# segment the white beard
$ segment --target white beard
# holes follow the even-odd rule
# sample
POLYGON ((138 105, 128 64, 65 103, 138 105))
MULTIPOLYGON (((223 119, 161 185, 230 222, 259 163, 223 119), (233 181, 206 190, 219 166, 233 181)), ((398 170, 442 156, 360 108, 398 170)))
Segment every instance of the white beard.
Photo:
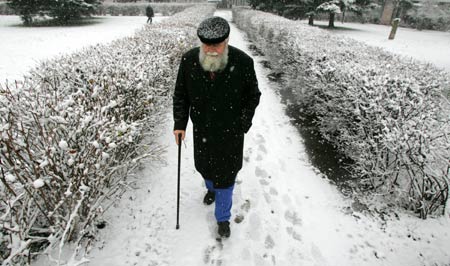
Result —
POLYGON ((225 49, 222 55, 219 56, 217 53, 205 53, 201 45, 200 48, 199 60, 202 67, 205 71, 215 72, 224 70, 228 62, 228 45, 225 49))

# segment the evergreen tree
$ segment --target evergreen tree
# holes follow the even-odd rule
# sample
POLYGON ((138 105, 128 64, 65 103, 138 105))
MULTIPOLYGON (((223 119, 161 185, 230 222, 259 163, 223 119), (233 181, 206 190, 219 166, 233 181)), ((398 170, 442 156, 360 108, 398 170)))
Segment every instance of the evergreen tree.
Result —
POLYGON ((313 24, 314 26, 314 19, 317 12, 317 7, 321 5, 321 4, 325 2, 325 0, 307 0, 306 4, 307 6, 307 11, 306 15, 309 19, 309 20, 308 24, 312 26, 313 24))
POLYGON ((89 16, 94 13, 95 9, 99 4, 98 0, 50 0, 49 16, 55 18, 59 21, 63 23, 67 23, 68 21, 73 20, 79 19, 84 16, 89 16))
POLYGON ((330 1, 323 3, 317 7, 317 11, 320 11, 329 13, 329 23, 328 27, 330 28, 334 28, 334 24, 335 16, 336 13, 341 13, 340 2, 339 0, 333 0, 331 1, 330 1))
POLYGON ((30 25, 32 22, 33 17, 41 13, 42 9, 45 4, 45 0, 11 0, 7 2, 7 5, 15 11, 21 18, 25 25, 30 25))
POLYGON ((99 0, 8 0, 7 4, 20 15, 25 25, 30 25, 34 17, 39 16, 49 16, 55 19, 60 23, 65 24, 72 20, 81 19, 82 17, 89 16, 95 12, 95 10, 100 4, 99 0))
POLYGON ((356 13, 357 14, 362 14, 362 10, 364 10, 370 4, 370 0, 333 0, 331 1, 323 2, 315 9, 318 11, 325 12, 329 13, 329 23, 328 28, 334 28, 335 13, 336 14, 342 13, 342 22, 345 18, 345 12, 348 10, 356 13))

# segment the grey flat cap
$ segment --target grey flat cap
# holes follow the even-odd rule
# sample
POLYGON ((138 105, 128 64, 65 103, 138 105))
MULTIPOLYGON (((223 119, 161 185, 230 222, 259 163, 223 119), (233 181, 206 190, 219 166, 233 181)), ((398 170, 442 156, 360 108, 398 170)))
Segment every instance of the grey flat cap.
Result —
POLYGON ((225 40, 229 35, 230 31, 230 27, 227 21, 220 17, 210 17, 201 22, 197 30, 197 34, 201 41, 206 44, 214 44, 219 43, 225 40))

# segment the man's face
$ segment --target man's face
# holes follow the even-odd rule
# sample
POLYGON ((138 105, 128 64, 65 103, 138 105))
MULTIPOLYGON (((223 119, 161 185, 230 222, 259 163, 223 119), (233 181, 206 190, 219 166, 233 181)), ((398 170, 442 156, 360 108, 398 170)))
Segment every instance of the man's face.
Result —
POLYGON ((222 42, 217 44, 206 44, 202 43, 199 55, 199 60, 202 67, 205 71, 209 71, 214 72, 222 70, 226 67, 228 60, 228 39, 222 42))
POLYGON ((202 48, 206 55, 211 56, 221 56, 224 52, 227 45, 228 39, 227 39, 223 41, 223 42, 215 44, 208 44, 202 43, 202 48))

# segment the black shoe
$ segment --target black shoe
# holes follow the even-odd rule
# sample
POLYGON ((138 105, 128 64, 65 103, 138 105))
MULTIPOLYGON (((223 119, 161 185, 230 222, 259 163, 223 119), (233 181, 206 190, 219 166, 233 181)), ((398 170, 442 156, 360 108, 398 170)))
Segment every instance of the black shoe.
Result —
POLYGON ((211 191, 208 190, 208 191, 204 197, 203 202, 203 203, 207 205, 211 205, 215 200, 215 193, 211 191))
POLYGON ((227 221, 223 221, 225 222, 218 222, 218 233, 221 237, 225 237, 226 238, 230 237, 230 223, 227 221))

